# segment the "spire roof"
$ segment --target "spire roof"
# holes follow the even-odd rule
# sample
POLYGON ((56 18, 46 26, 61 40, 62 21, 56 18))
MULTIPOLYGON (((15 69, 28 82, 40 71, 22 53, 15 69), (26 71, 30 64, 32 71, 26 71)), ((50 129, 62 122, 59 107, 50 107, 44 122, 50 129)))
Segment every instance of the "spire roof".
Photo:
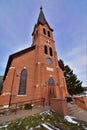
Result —
POLYGON ((37 25, 41 24, 42 25, 47 24, 50 30, 53 31, 53 30, 49 25, 44 15, 42 8, 42 5, 40 8, 40 12, 37 22, 36 26, 37 25))
POLYGON ((40 7, 40 12, 37 23, 39 25, 40 24, 45 25, 43 24, 48 24, 46 19, 42 10, 42 7, 40 7))
POLYGON ((32 35, 33 35, 35 29, 39 24, 43 25, 47 24, 47 25, 52 32, 53 30, 49 25, 44 15, 42 8, 42 5, 40 8, 39 18, 38 16, 37 24, 35 24, 34 29, 32 35))

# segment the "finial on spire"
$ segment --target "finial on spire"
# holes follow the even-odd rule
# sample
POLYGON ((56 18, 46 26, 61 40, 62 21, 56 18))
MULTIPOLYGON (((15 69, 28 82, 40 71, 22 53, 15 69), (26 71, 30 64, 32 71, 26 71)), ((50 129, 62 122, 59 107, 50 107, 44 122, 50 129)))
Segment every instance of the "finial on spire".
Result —
POLYGON ((42 6, 41 5, 40 10, 42 10, 42 6))

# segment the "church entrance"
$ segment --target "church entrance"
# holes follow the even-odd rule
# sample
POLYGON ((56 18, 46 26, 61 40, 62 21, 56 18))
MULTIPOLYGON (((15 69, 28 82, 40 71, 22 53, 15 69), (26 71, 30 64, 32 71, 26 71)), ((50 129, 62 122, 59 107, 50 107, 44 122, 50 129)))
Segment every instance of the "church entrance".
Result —
POLYGON ((49 94, 49 105, 50 103, 50 98, 55 98, 56 97, 55 92, 55 83, 53 78, 51 76, 48 81, 49 94))
POLYGON ((53 86, 49 86, 49 98, 55 98, 55 91, 54 87, 56 86, 51 85, 53 86))

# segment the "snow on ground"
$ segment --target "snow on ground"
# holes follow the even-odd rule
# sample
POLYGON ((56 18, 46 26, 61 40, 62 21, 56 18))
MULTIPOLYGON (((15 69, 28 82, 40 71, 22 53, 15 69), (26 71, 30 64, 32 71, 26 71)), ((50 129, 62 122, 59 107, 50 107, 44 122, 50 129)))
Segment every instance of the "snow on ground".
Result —
POLYGON ((83 126, 84 130, 87 130, 87 127, 83 126))
POLYGON ((2 128, 7 128, 9 126, 7 125, 3 125, 5 126, 0 126, 0 130, 2 128))
POLYGON ((55 127, 50 124, 47 125, 47 124, 42 123, 42 126, 48 130, 55 130, 53 129, 57 130, 61 130, 60 129, 55 127), (49 125, 50 125, 50 126, 49 127, 49 125), (52 128, 51 129, 51 127, 52 127, 52 128))
POLYGON ((75 117, 68 116, 64 116, 64 119, 68 121, 69 123, 78 124, 78 122, 74 121, 73 118, 75 117))
POLYGON ((52 112, 49 110, 43 112, 41 112, 40 115, 46 114, 50 116, 52 116, 52 112))
POLYGON ((60 130, 60 129, 54 126, 49 123, 45 123, 54 130, 60 130))
POLYGON ((31 127, 29 130, 33 130, 34 128, 31 127))
POLYGON ((41 127, 42 126, 38 125, 35 127, 37 129, 41 127))
POLYGON ((43 123, 42 126, 46 128, 48 130, 54 130, 51 128, 47 125, 43 123))

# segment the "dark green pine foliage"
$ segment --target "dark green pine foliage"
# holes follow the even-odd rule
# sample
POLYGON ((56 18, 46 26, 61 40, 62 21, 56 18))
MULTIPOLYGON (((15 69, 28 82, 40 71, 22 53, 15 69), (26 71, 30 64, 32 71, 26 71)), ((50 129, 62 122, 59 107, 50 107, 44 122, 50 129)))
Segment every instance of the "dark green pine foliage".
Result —
POLYGON ((0 96, 2 91, 3 85, 3 76, 0 76, 0 96))
POLYGON ((72 71, 71 69, 68 65, 64 65, 64 63, 60 58, 59 63, 59 65, 62 70, 63 70, 66 81, 68 91, 70 95, 79 94, 83 92, 82 82, 79 80, 78 80, 77 76, 73 73, 73 69, 72 71))

